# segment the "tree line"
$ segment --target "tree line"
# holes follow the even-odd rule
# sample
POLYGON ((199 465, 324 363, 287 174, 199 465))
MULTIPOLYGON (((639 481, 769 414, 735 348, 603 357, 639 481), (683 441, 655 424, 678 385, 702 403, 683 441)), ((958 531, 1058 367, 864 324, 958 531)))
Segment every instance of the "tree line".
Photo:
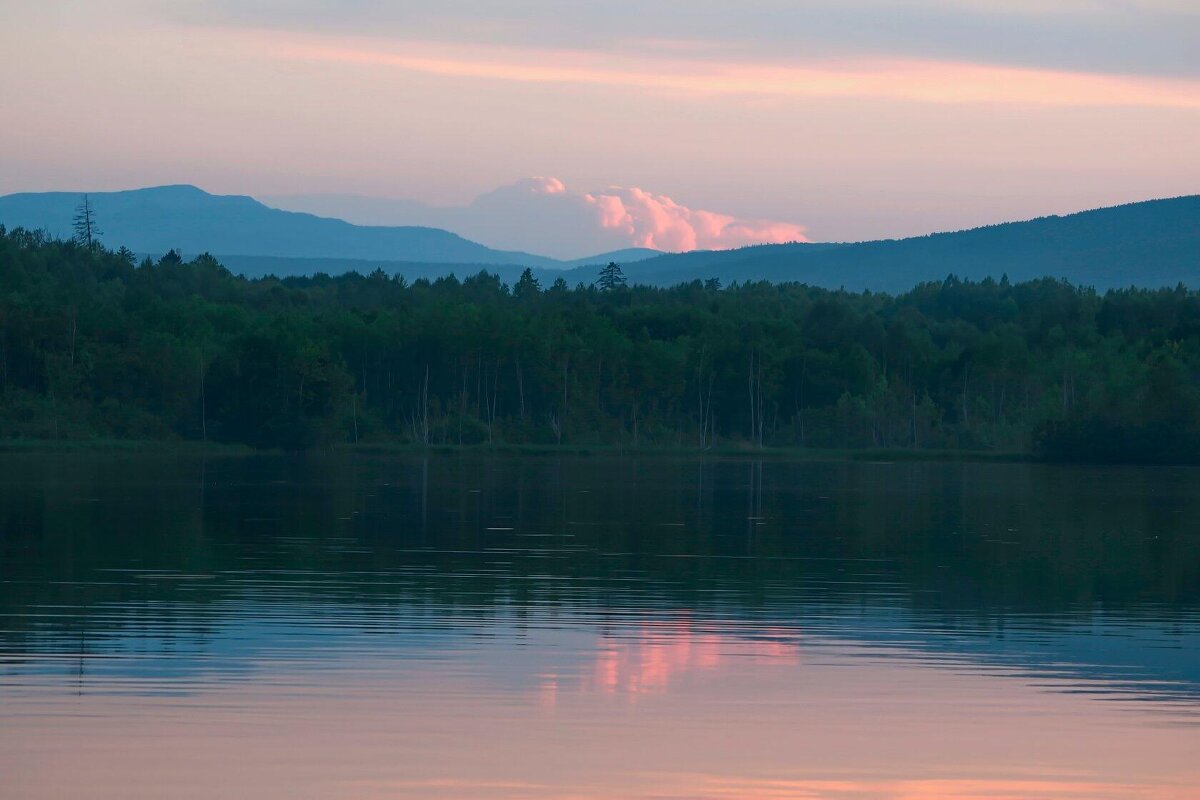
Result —
POLYGON ((1200 460, 1200 295, 1184 288, 1098 292, 1050 278, 1015 284, 1006 279, 971 282, 949 277, 898 295, 823 290, 799 284, 689 282, 668 289, 625 285, 616 264, 602 269, 593 286, 540 285, 528 271, 511 287, 489 273, 411 282, 382 273, 245 280, 204 254, 186 262, 173 251, 157 260, 0 226, 0 436, 25 439, 148 438, 239 442, 257 447, 302 448, 340 443, 389 442, 423 445, 524 444, 594 446, 976 449, 1037 453, 1050 459, 1180 462, 1200 460))

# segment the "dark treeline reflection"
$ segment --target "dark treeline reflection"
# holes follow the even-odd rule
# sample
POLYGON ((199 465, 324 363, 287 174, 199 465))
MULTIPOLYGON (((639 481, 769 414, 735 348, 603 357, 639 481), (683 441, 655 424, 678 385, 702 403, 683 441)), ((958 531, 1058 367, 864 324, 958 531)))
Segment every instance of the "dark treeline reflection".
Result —
POLYGON ((1049 279, 1028 282, 943 280, 897 295, 830 291, 797 284, 748 283, 726 287, 698 280, 671 288, 541 285, 528 273, 510 287, 489 273, 410 283, 383 273, 248 280, 233 275, 207 254, 185 263, 173 251, 156 262, 52 240, 33 232, 0 230, 0 436, 34 439, 122 438, 215 440, 294 450, 341 441, 433 445, 520 444, 546 446, 949 448, 1037 451, 1051 459, 1151 463, 1194 463, 1200 447, 1200 294, 1185 289, 1097 292, 1049 279))
MULTIPOLYGON (((231 621, 252 617, 255 605, 286 604, 296 616, 360 614, 365 605, 395 617, 429 614, 432 627, 499 614, 543 616, 555 608, 598 615, 673 613, 746 620, 847 637, 967 651, 1019 629, 1055 639, 1051 662, 1097 659, 1085 634, 1096 621, 1135 632, 1142 623, 1192 639, 1200 595, 1200 472, 1192 469, 1074 468, 1010 464, 787 463, 728 460, 456 457, 268 456, 207 460, 160 456, 5 455, 0 469, 0 645, 8 652, 89 652, 150 646, 203 651, 208 636, 231 621)), ((1135 638, 1114 660, 1138 668, 1167 657, 1164 676, 1197 684, 1200 670, 1188 648, 1170 654, 1141 652, 1135 638)))

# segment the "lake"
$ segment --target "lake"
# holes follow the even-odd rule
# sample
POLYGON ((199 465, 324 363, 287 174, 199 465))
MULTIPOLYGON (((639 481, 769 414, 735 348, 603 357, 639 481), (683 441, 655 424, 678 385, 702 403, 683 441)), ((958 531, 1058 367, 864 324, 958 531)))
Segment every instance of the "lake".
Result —
POLYGON ((968 798, 1200 798, 1200 470, 963 463, 837 463, 674 458, 330 455, 225 457, 25 453, 0 455, 0 796, 6 798, 274 798, 595 799, 968 798))

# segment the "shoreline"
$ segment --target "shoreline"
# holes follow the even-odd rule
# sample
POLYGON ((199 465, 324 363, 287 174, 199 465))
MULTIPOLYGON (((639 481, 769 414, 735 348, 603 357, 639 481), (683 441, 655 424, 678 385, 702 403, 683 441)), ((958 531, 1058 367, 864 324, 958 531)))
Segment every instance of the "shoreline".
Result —
POLYGON ((754 447, 735 444, 708 448, 665 446, 498 444, 457 445, 453 444, 418 445, 407 443, 369 442, 355 444, 343 443, 297 450, 258 448, 243 444, 185 440, 85 439, 69 440, 14 439, 0 441, 0 455, 39 454, 70 454, 241 457, 281 455, 418 456, 429 456, 623 458, 668 459, 672 458, 843 463, 997 463, 1108 467, 1175 467, 1200 466, 1197 462, 1097 461, 1049 459, 1032 452, 1016 451, 915 449, 899 448, 850 448, 754 447))
POLYGON ((99 439, 59 440, 0 439, 0 454, 41 453, 125 453, 129 454, 246 456, 291 453, 299 454, 402 455, 459 455, 544 457, 563 456, 583 457, 696 458, 721 458, 725 459, 854 462, 887 462, 891 461, 1043 463, 1035 454, 1009 451, 929 450, 890 448, 851 449, 784 447, 753 448, 748 446, 697 447, 592 445, 482 444, 478 445, 382 443, 339 444, 293 451, 254 448, 249 445, 190 441, 99 439))

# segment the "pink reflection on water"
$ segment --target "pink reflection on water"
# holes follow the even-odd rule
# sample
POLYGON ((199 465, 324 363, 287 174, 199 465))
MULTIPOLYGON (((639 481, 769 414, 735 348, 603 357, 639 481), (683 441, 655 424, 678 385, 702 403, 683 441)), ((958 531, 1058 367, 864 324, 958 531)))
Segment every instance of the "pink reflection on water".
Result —
POLYGON ((782 629, 768 628, 751 638, 701 627, 689 619, 640 623, 633 632, 609 633, 602 635, 590 674, 583 677, 580 689, 585 692, 597 691, 608 694, 636 695, 665 692, 672 684, 685 676, 716 671, 734 664, 759 663, 794 666, 800 662, 800 650, 796 634, 782 629))
POLYGON ((480 651, 447 651, 442 659, 410 662, 401 672, 392 652, 362 655, 311 673, 264 661, 254 680, 208 682, 181 696, 119 692, 77 694, 52 684, 0 703, 0 798, 126 800, 207 800, 214 797, 251 797, 275 800, 1036 800, 1191 800, 1200 797, 1196 755, 1200 729, 1147 704, 1110 703, 1073 692, 1070 681, 1030 680, 1006 672, 904 658, 875 648, 870 653, 797 630, 678 617, 663 621, 620 622, 558 636, 525 665, 535 680, 514 694, 511 671, 493 681, 512 640, 485 641, 480 651))

